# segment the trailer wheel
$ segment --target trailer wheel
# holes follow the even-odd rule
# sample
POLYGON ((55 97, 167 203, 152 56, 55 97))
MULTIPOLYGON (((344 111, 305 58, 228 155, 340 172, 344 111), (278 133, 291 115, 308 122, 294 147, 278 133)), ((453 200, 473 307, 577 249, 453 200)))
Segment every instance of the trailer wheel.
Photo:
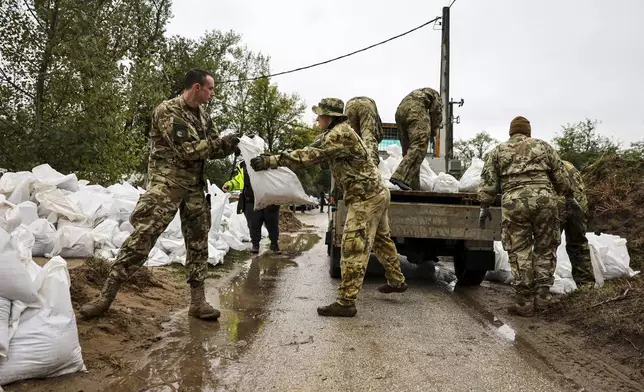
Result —
POLYGON ((455 273, 458 279, 456 285, 461 287, 472 286, 477 286, 481 284, 486 274, 487 270, 474 270, 466 268, 466 260, 463 253, 462 255, 454 255, 454 267, 455 273))
POLYGON ((330 253, 329 258, 329 273, 332 279, 337 279, 341 278, 341 270, 340 266, 341 252, 341 247, 333 247, 330 253))

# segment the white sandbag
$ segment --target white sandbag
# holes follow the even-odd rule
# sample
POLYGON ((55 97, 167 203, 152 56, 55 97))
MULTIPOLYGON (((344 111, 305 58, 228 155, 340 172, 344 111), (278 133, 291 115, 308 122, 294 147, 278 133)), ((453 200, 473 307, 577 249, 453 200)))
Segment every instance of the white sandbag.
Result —
POLYGON ((587 233, 587 237, 590 247, 603 251, 597 252, 605 257, 600 258, 600 265, 603 278, 608 280, 626 277, 627 278, 633 277, 639 273, 639 271, 633 271, 630 267, 630 257, 626 246, 627 240, 616 235, 602 234, 598 236, 593 233, 587 233))
POLYGON ((36 179, 32 176, 26 176, 16 187, 7 200, 15 204, 19 204, 30 200, 32 188, 32 185, 36 179))
POLYGON ((34 246, 35 242, 35 238, 29 227, 21 224, 18 228, 11 232, 11 237, 13 238, 14 244, 18 250, 20 259, 23 261, 31 260, 32 256, 32 250, 34 246))
POLYGON ((434 183, 433 192, 444 193, 454 193, 458 192, 459 186, 459 182, 452 175, 444 173, 445 172, 440 172, 436 178, 434 183))
POLYGON ((60 173, 47 164, 43 164, 32 169, 32 172, 38 182, 48 185, 56 186, 56 187, 74 192, 79 191, 79 186, 76 174, 72 173, 73 174, 64 175, 60 173))
POLYGON ((178 251, 183 248, 185 249, 185 244, 184 239, 170 238, 160 236, 156 243, 156 246, 163 250, 163 251, 169 255, 174 253, 178 251))
POLYGON ((251 139, 246 136, 242 136, 238 145, 246 165, 246 170, 253 186, 254 198, 254 209, 259 210, 271 205, 294 204, 308 204, 308 198, 296 174, 291 170, 285 167, 257 172, 253 170, 250 163, 251 159, 260 155, 264 150, 264 141, 258 135, 251 139))
POLYGON ((47 219, 38 219, 29 225, 29 227, 34 236, 35 242, 32 251, 32 256, 37 257, 41 257, 49 253, 53 250, 56 234, 56 229, 47 219))
POLYGON ((166 238, 183 239, 181 228, 180 212, 178 210, 173 219, 166 229, 162 234, 161 237, 166 238))
POLYGON ((211 239, 210 243, 213 243, 213 246, 218 250, 220 250, 227 254, 230 249, 230 246, 222 239, 216 239, 218 240, 214 240, 214 243, 211 239))
POLYGON ((0 296, 13 301, 21 301, 28 304, 38 301, 36 288, 33 286, 32 279, 27 271, 21 262, 17 247, 11 236, 5 231, 0 228, 0 296))
POLYGON ((148 256, 147 260, 144 264, 144 266, 151 267, 164 266, 170 264, 170 259, 168 255, 160 248, 155 246, 151 251, 148 256))
MULTIPOLYGON (((86 217, 78 205, 65 196, 61 190, 48 188, 47 189, 35 192, 35 197, 39 204, 39 209, 45 209, 49 212, 56 212, 58 215, 66 217, 69 221, 81 221, 87 218, 86 217)), ((43 217, 44 213, 42 211, 39 216, 43 217)))
POLYGON ((223 241, 232 249, 239 251, 241 251, 249 249, 250 245, 249 243, 243 243, 239 238, 239 237, 234 234, 233 235, 233 231, 228 231, 224 232, 218 233, 219 239, 223 241))
POLYGON ((381 159, 378 166, 379 171, 383 180, 388 181, 390 178, 392 173, 391 172, 385 159, 381 159))
POLYGON ((108 218, 122 222, 129 221, 130 217, 136 206, 136 201, 114 197, 109 204, 109 209, 107 213, 108 218))
POLYGON ((118 248, 122 247, 127 238, 130 236, 130 232, 124 231, 120 231, 116 234, 115 234, 112 240, 113 245, 117 248, 118 248))
MULTIPOLYGON (((238 240, 244 242, 251 241, 249 228, 244 214, 233 214, 230 218, 226 220, 226 227, 229 232, 238 240)), ((237 202, 231 204, 232 208, 237 208, 237 202)))
POLYGON ((18 186, 26 181, 36 181, 34 176, 31 172, 25 171, 20 172, 15 172, 17 173, 8 172, 4 174, 0 177, 0 194, 3 194, 5 196, 10 197, 13 192, 15 191, 18 186))
POLYGON ((211 224, 210 233, 217 233, 220 229, 224 211, 225 207, 229 204, 230 193, 225 193, 214 184, 212 184, 208 180, 208 192, 211 198, 211 224))
POLYGON ((224 258, 226 254, 226 252, 217 249, 213 244, 209 243, 208 246, 208 258, 207 262, 212 265, 214 266, 223 263, 224 258))
POLYGON ((139 199, 140 195, 139 191, 137 189, 127 182, 123 182, 122 184, 115 184, 108 187, 107 190, 112 194, 115 199, 127 200, 132 201, 136 203, 139 199))
POLYGON ((11 311, 11 300, 0 296, 0 367, 4 360, 7 356, 9 345, 9 327, 11 311))
POLYGON ((550 287, 549 292, 557 294, 566 294, 576 290, 577 286, 575 282, 572 278, 564 278, 560 276, 555 274, 554 282, 552 286, 550 287))
POLYGON ((104 192, 97 192, 90 189, 89 190, 85 188, 68 196, 68 199, 73 203, 78 206, 85 219, 91 222, 94 222, 100 218, 107 216, 110 211, 103 206, 111 207, 113 200, 113 196, 106 191, 104 192))
POLYGON ((4 385, 25 379, 53 377, 80 371, 86 371, 78 338, 78 333, 69 290, 70 282, 66 262, 61 258, 54 258, 44 266, 34 282, 44 303, 43 308, 29 308, 22 313, 18 327, 10 341, 8 360, 0 365, 0 385, 4 385))
POLYGON ((21 217, 21 223, 25 225, 29 225, 35 221, 39 219, 37 205, 30 201, 26 201, 17 205, 18 210, 21 217))
POLYGON ((513 276, 511 271, 511 267, 509 263, 509 258, 508 253, 504 249, 501 241, 494 241, 493 247, 495 255, 495 269, 492 271, 488 271, 485 276, 485 279, 489 281, 494 281, 506 284, 510 284, 513 280, 513 276))
POLYGON ((436 180, 437 176, 430 167, 428 162, 424 159, 423 159, 420 170, 420 189, 423 191, 432 191, 436 180))
POLYGON ((129 221, 125 221, 120 224, 119 229, 123 232, 133 233, 134 229, 134 227, 129 221))
POLYGON ((22 217, 19 208, 16 206, 6 211, 5 216, 4 223, 5 221, 5 227, 6 231, 10 233, 22 224, 22 217))
POLYGON ((106 219, 94 228, 91 232, 91 238, 93 239, 95 247, 103 247, 112 248, 116 247, 113 243, 113 239, 115 235, 119 233, 119 225, 117 221, 106 219))
POLYGON ((91 235, 93 229, 74 226, 66 226, 57 230, 54 247, 51 253, 46 255, 46 257, 52 257, 58 255, 67 258, 79 258, 92 256, 94 253, 94 242, 91 235))
POLYGON ((572 278, 572 267, 570 259, 565 248, 566 244, 566 240, 565 233, 561 233, 561 242, 557 249, 556 253, 557 261, 556 265, 555 274, 563 278, 572 278))
POLYGON ((464 172, 459 182, 459 192, 477 192, 479 186, 481 182, 481 175, 484 167, 484 163, 481 159, 474 157, 469 168, 464 172))
POLYGON ((0 228, 7 231, 7 227, 8 223, 6 217, 7 212, 16 206, 14 204, 7 201, 4 195, 0 194, 0 228))

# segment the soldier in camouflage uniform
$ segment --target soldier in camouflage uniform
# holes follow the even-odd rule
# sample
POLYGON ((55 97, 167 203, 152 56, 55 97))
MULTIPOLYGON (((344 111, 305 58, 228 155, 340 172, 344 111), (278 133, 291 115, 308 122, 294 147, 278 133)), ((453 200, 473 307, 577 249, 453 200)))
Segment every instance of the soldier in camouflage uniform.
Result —
POLYGON ((430 138, 436 135, 438 131, 442 126, 442 116, 443 104, 439 93, 431 88, 415 89, 401 101, 396 111, 395 118, 404 156, 396 171, 392 175, 389 181, 405 190, 420 190, 420 169, 423 161, 427 154, 430 138))
POLYGON ((87 318, 96 317, 104 313, 111 305, 121 285, 143 265, 157 240, 179 211, 187 252, 186 268, 187 280, 191 288, 190 316, 205 319, 217 319, 221 313, 205 301, 204 282, 207 272, 208 244, 208 233, 210 229, 210 204, 204 193, 203 169, 206 159, 222 158, 232 153, 240 139, 233 135, 219 137, 213 126, 212 120, 201 105, 208 103, 214 95, 214 80, 211 74, 194 68, 185 75, 183 94, 157 105, 152 117, 150 150, 147 190, 139 199, 130 220, 135 229, 122 246, 109 274, 99 297, 81 307, 80 314, 87 318))
POLYGON ((566 208, 565 199, 562 197, 559 202, 559 207, 560 217, 566 241, 566 251, 571 261, 573 278, 578 286, 595 283, 586 234, 586 227, 588 208, 588 203, 581 173, 575 168, 573 164, 567 161, 563 161, 565 167, 570 177, 575 199, 582 208, 579 210, 566 208))
POLYGON ((379 152, 379 144, 382 140, 383 136, 383 131, 381 119, 379 115, 375 101, 367 97, 355 97, 346 102, 345 113, 348 118, 349 123, 356 133, 361 136, 369 152, 371 160, 378 166, 380 161, 379 152))
POLYGON ((556 251, 561 239, 560 225, 558 213, 557 194, 564 195, 569 208, 574 209, 574 200, 569 177, 562 162, 552 147, 542 140, 531 138, 531 127, 529 121, 523 117, 516 117, 510 124, 510 140, 498 145, 489 153, 481 176, 482 180, 479 191, 481 205, 480 224, 484 229, 486 219, 492 219, 489 207, 495 199, 500 185, 502 196, 502 243, 509 256, 517 299, 515 304, 508 308, 509 313, 524 316, 532 316, 535 309, 540 310, 546 307, 552 300, 549 289, 553 282, 556 263, 556 251))
POLYGON ((384 293, 403 292, 408 288, 401 272, 399 259, 395 245, 391 239, 388 218, 388 209, 390 201, 390 193, 383 183, 377 167, 370 158, 369 151, 359 136, 347 123, 347 117, 343 113, 344 103, 339 99, 325 97, 312 111, 318 115, 318 123, 325 132, 311 145, 302 149, 275 155, 261 155, 251 160, 252 168, 257 171, 276 168, 280 166, 295 167, 326 162, 330 165, 334 178, 344 189, 344 199, 348 209, 341 246, 341 265, 342 281, 339 287, 337 301, 327 306, 317 307, 318 314, 324 316, 352 317, 356 314, 355 302, 362 285, 371 250, 373 250, 385 269, 387 283, 379 287, 379 291, 384 293))

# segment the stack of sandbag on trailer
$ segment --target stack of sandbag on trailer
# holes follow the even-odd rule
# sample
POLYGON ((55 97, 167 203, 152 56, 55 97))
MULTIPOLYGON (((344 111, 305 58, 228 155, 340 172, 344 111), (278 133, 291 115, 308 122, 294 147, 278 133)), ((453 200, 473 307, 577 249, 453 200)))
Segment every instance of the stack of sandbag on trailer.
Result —
POLYGON ((65 260, 56 256, 41 268, 28 256, 30 251, 4 230, 0 228, 0 309, 0 386, 26 379, 52 377, 86 370, 83 360, 78 337, 77 327, 69 290, 70 281, 65 260))
MULTIPOLYGON (((641 272, 633 271, 630 267, 630 257, 626 246, 627 240, 618 236, 607 234, 597 235, 589 231, 586 235, 588 241, 590 258, 595 280, 595 287, 600 288, 606 280, 621 278, 632 278, 641 272)), ((573 279, 571 262, 565 248, 566 241, 564 232, 561 239, 561 243, 557 250, 557 263, 555 271, 555 279, 550 291, 559 294, 564 294, 576 290, 577 286, 573 279)), ((508 284, 513 281, 508 256, 501 243, 497 241, 494 246, 496 264, 494 271, 487 271, 486 280, 495 281, 508 284)))

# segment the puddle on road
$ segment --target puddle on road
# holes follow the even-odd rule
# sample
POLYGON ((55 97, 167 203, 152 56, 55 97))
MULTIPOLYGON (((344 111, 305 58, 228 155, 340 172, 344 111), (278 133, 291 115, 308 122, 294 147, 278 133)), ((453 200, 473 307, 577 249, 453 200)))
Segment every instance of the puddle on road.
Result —
POLYGON ((176 312, 164 326, 165 332, 158 343, 147 352, 141 353, 142 359, 132 365, 132 370, 124 377, 112 384, 113 390, 162 391, 214 391, 217 385, 218 368, 230 361, 236 361, 257 335, 262 332, 267 314, 267 305, 272 299, 281 271, 286 268, 299 266, 294 259, 315 246, 320 240, 319 235, 305 233, 291 236, 284 235, 280 237, 280 247, 283 253, 277 256, 267 251, 247 261, 242 271, 225 287, 219 290, 218 297, 222 316, 218 322, 208 322, 189 317, 186 309, 176 312))

